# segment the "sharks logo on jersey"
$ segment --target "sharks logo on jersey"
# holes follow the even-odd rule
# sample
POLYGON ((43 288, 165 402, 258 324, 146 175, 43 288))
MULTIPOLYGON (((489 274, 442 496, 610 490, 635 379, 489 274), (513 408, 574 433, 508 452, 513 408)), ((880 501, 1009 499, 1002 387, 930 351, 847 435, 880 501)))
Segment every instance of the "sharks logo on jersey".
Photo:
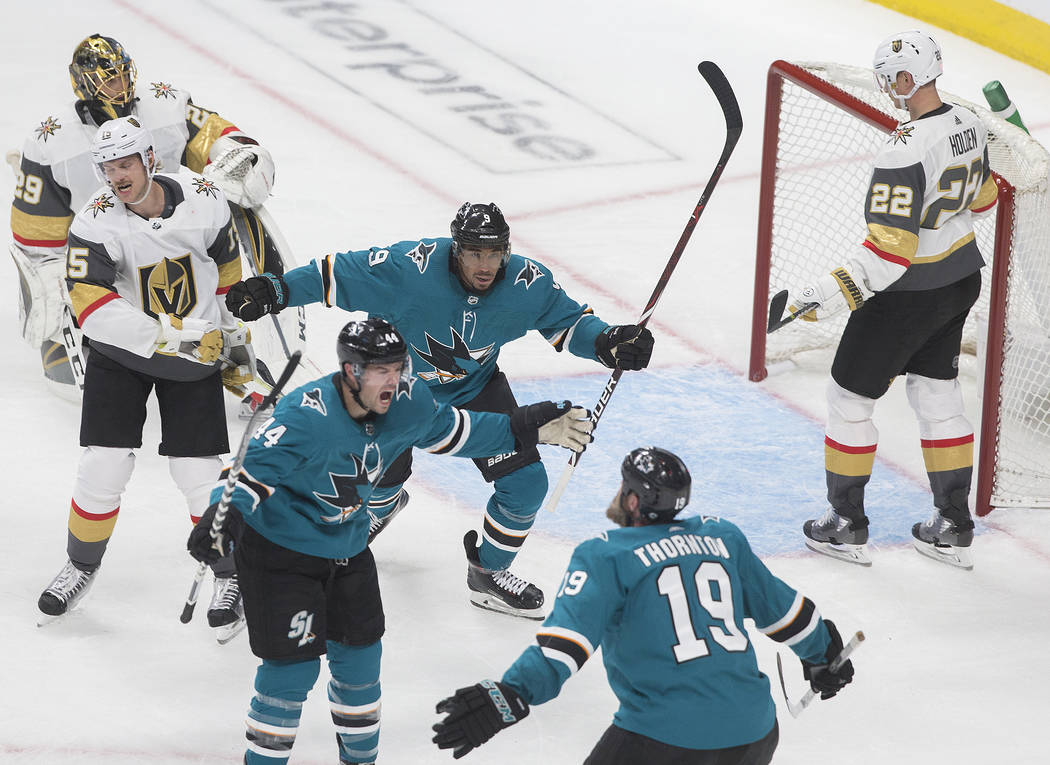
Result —
POLYGON ((405 256, 411 259, 415 264, 419 270, 420 274, 424 273, 429 263, 429 257, 435 250, 437 245, 435 243, 427 244, 421 241, 415 248, 405 253, 405 256))
POLYGON ((524 283, 526 290, 538 279, 543 277, 543 273, 537 265, 531 261, 526 259, 524 266, 515 278, 514 284, 524 283))
POLYGON ((314 388, 304 392, 300 406, 310 408, 316 410, 323 416, 327 416, 327 409, 322 397, 322 393, 320 388, 314 388))
POLYGON ((365 445, 363 457, 354 454, 350 454, 355 469, 352 475, 328 472, 329 479, 333 490, 333 494, 323 494, 317 491, 312 492, 317 499, 339 512, 331 515, 322 515, 322 521, 335 524, 343 523, 348 519, 361 507, 362 499, 357 489, 359 485, 371 484, 381 476, 383 471, 383 463, 378 445, 373 442, 365 445), (372 468, 367 466, 372 462, 372 468))
POLYGON ((427 351, 423 351, 414 345, 411 346, 420 359, 432 365, 434 371, 420 371, 417 376, 425 381, 437 379, 443 384, 464 378, 471 370, 465 369, 456 361, 475 362, 479 366, 483 365, 491 355, 494 349, 494 343, 479 349, 470 349, 461 335, 453 328, 449 328, 452 338, 452 345, 445 345, 433 337, 429 333, 425 333, 427 344, 427 351))

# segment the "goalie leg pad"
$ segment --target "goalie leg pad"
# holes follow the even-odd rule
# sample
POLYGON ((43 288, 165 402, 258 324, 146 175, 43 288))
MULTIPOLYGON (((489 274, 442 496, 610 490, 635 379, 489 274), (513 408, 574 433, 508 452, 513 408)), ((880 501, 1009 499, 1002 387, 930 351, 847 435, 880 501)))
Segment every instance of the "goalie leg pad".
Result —
POLYGON ((19 315, 22 337, 32 346, 39 347, 44 341, 57 335, 61 325, 64 302, 62 284, 66 274, 65 259, 59 258, 29 256, 13 243, 9 249, 19 274, 19 315))

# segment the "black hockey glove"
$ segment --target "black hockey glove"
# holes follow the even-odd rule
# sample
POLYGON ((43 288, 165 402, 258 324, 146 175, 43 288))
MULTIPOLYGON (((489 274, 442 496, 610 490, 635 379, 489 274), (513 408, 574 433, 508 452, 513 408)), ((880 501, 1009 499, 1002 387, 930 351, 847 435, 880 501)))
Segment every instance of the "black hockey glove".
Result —
POLYGON ((211 564, 232 553, 236 541, 240 539, 244 524, 243 517, 236 507, 230 506, 224 520, 218 537, 213 541, 210 532, 219 503, 214 503, 208 508, 191 531, 187 544, 187 548, 193 558, 201 562, 211 564))
POLYGON ((490 739, 501 730, 518 722, 529 714, 529 705, 508 685, 490 680, 486 680, 470 687, 458 689, 453 696, 445 699, 437 704, 436 712, 447 714, 445 718, 431 727, 437 734, 431 739, 441 749, 453 749, 454 758, 459 759, 490 739))
POLYGON ((278 313, 288 305, 288 288, 283 278, 279 275, 267 273, 233 284, 228 291, 225 300, 228 310, 235 316, 245 321, 254 321, 265 315, 278 313))
POLYGON ((654 338, 648 328, 635 325, 614 325, 606 328, 595 339, 594 348, 596 356, 605 366, 630 371, 643 369, 649 365, 654 344, 654 338))
POLYGON ((803 661, 803 675, 810 683, 812 690, 826 700, 834 696, 853 680, 854 670, 851 661, 847 660, 834 673, 830 670, 830 665, 843 649, 843 642, 834 623, 828 619, 823 619, 824 623, 828 630, 830 638, 830 642, 825 654, 824 663, 811 663, 803 661))

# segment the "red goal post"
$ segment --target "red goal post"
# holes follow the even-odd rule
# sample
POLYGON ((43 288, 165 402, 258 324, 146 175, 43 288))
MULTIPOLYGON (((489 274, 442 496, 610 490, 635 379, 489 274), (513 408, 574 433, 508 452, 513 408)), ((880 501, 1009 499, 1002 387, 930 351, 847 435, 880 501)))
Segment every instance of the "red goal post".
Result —
MULTIPOLYGON (((875 154, 904 113, 896 110, 886 95, 877 90, 870 70, 838 64, 774 62, 768 71, 749 377, 756 382, 767 377, 767 365, 787 361, 805 352, 835 347, 849 312, 816 323, 795 321, 773 334, 766 335, 769 300, 776 291, 801 287, 835 266, 861 243, 865 234, 863 207, 875 154)), ((999 190, 997 211, 974 221, 978 244, 991 267, 984 270, 983 289, 964 330, 963 349, 983 364, 981 402, 966 406, 971 417, 979 410, 979 450, 975 466, 977 515, 986 515, 994 506, 1050 507, 1050 155, 1036 140, 983 107, 941 91, 942 98, 973 110, 989 130, 989 157, 999 190)))

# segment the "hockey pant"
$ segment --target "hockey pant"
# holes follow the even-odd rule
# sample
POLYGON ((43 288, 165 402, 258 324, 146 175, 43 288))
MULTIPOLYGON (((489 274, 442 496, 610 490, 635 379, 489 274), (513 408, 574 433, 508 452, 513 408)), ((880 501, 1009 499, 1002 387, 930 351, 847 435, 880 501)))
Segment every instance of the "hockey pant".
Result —
MULTIPOLYGON (((370 763, 377 759, 381 709, 380 670, 381 645, 379 641, 361 647, 327 641, 327 652, 331 678, 328 689, 332 720, 336 727, 340 761, 348 763, 370 763)), ((247 748, 245 758, 246 765, 282 765, 288 761, 298 729, 302 706, 320 673, 320 658, 303 660, 263 660, 256 673, 255 688, 246 723, 247 748)))
MULTIPOLYGON (((482 527, 482 542, 479 552, 481 564, 487 570, 501 570, 509 568, 525 541, 547 492, 548 482, 546 471, 541 462, 534 462, 493 479, 494 492, 488 501, 482 527)), ((378 486, 369 500, 368 510, 378 518, 383 518, 393 511, 402 492, 403 483, 390 486, 378 486)))
MULTIPOLYGON (((122 447, 87 446, 82 453, 71 503, 68 526, 67 551, 69 559, 85 570, 94 568, 101 562, 118 517, 122 495, 133 471, 135 459, 135 451, 122 447)), ((176 484, 186 498, 191 520, 195 524, 208 504, 209 495, 221 467, 221 458, 217 457, 169 457, 169 470, 176 484)), ((231 560, 224 558, 214 568, 217 575, 228 575, 233 572, 231 560)))
POLYGON ((956 522, 969 520, 968 498, 972 478, 974 435, 973 428, 965 416, 961 387, 957 379, 943 380, 908 374, 906 387, 907 397, 918 419, 923 457, 936 507, 942 515, 956 522))

